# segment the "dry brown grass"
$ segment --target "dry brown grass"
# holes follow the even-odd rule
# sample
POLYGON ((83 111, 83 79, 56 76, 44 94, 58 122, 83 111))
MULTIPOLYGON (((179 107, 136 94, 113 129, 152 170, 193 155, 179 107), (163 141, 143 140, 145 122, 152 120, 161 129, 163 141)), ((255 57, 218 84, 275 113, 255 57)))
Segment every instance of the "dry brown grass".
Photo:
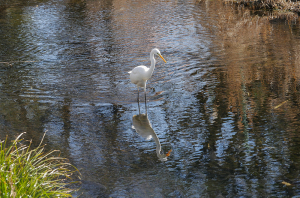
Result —
POLYGON ((282 12, 294 12, 298 14, 300 14, 300 2, 296 1, 296 2, 288 0, 224 0, 227 2, 232 2, 238 5, 241 5, 249 8, 255 10, 279 10, 282 12))

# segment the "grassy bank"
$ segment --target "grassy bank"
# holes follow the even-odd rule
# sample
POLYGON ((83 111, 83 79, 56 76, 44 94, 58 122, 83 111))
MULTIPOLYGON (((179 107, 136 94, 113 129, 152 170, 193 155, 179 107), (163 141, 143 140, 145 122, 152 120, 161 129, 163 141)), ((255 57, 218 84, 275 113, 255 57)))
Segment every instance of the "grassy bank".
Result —
POLYGON ((31 149, 30 144, 27 146, 20 143, 21 133, 11 145, 6 141, 1 141, 0 146, 0 198, 31 197, 35 198, 42 197, 72 197, 71 194, 74 190, 67 187, 72 183, 71 177, 76 171, 78 174, 78 170, 74 167, 64 158, 58 156, 59 152, 57 151, 44 152, 44 147, 40 144, 37 148, 31 149))
POLYGON ((287 12, 293 12, 298 14, 299 16, 300 12, 300 2, 296 1, 282 0, 233 0, 229 0, 229 2, 233 2, 239 5, 244 5, 242 6, 248 7, 255 10, 269 10, 287 12))

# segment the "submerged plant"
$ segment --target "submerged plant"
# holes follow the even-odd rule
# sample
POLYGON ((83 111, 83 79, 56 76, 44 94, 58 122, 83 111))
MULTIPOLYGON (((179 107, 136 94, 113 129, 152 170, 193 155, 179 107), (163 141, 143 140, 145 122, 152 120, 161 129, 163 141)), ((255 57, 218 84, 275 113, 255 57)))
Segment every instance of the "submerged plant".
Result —
POLYGON ((28 146, 20 143, 20 137, 25 133, 21 133, 11 145, 7 146, 7 140, 0 142, 0 198, 9 198, 30 197, 34 198, 41 197, 72 197, 71 193, 76 190, 67 187, 72 183, 71 177, 75 172, 79 173, 77 169, 69 163, 67 159, 54 155, 59 151, 55 150, 48 152, 44 152, 44 148, 41 144, 43 140, 37 148, 33 149, 30 148, 31 144, 28 146))

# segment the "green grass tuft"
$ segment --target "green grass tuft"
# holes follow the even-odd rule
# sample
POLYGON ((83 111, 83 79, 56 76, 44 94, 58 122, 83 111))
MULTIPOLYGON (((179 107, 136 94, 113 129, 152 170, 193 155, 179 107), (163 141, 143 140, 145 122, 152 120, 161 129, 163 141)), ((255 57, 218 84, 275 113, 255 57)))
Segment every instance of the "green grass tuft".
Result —
POLYGON ((31 147, 20 143, 20 138, 23 134, 22 132, 12 144, 7 146, 7 140, 0 142, 0 198, 9 198, 30 197, 34 198, 45 197, 72 197, 71 193, 76 190, 67 187, 72 183, 71 177, 75 172, 79 173, 77 169, 69 163, 67 159, 57 156, 57 150, 44 153, 44 147, 40 145, 34 149, 29 148, 31 147))

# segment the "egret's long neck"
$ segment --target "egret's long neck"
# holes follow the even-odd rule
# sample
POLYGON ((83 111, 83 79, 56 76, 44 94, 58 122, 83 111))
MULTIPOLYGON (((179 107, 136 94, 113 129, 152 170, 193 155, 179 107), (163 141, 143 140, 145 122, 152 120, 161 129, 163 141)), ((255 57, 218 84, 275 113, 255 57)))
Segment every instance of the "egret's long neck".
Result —
POLYGON ((148 79, 151 77, 154 70, 156 61, 155 62, 154 53, 150 53, 150 57, 151 65, 148 71, 147 70, 147 75, 148 79))

